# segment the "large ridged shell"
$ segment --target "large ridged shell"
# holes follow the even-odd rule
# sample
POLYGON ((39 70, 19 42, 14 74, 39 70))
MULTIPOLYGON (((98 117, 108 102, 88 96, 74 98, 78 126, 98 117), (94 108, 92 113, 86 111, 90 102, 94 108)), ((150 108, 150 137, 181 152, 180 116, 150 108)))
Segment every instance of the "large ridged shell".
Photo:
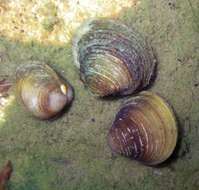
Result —
POLYGON ((158 164, 166 160, 172 153, 176 145, 177 137, 177 131, 176 120, 173 112, 166 102, 162 98, 155 94, 150 92, 143 92, 122 106, 116 116, 111 129, 110 129, 108 138, 111 149, 115 152, 142 162, 149 165, 153 165, 158 164))
POLYGON ((122 95, 128 95, 139 89, 142 89, 148 85, 153 74, 155 66, 155 60, 152 49, 141 35, 132 28, 113 20, 100 19, 102 20, 92 20, 85 23, 79 28, 73 42, 73 51, 75 63, 80 69, 80 75, 81 79, 92 92, 100 96, 104 96, 117 94, 122 95))
POLYGON ((73 98, 73 91, 71 86, 67 82, 60 78, 57 74, 51 67, 46 64, 42 64, 38 62, 32 62, 34 63, 29 63, 19 66, 16 73, 16 78, 17 94, 21 101, 30 112, 35 116, 42 119, 48 119, 58 114, 66 105, 70 104, 73 98))

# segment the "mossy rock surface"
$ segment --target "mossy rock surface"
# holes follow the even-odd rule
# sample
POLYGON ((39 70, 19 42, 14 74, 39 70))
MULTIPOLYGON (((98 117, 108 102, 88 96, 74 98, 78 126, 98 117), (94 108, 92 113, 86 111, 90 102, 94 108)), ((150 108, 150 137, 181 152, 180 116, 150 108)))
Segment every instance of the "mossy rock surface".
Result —
POLYGON ((134 26, 149 39, 156 52, 158 58, 157 77, 150 90, 158 93, 167 99, 172 106, 178 119, 179 137, 178 144, 174 153, 170 159, 158 167, 148 167, 123 157, 112 154, 107 144, 107 134, 119 105, 129 97, 117 98, 99 99, 91 95, 79 79, 78 71, 73 63, 71 43, 58 46, 40 44, 34 41, 25 43, 8 39, 4 37, 0 37, 0 76, 8 75, 12 78, 18 65, 23 64, 30 60, 36 60, 43 61, 49 64, 72 84, 75 90, 75 98, 72 105, 60 118, 50 121, 41 121, 34 118, 22 108, 16 99, 5 109, 5 121, 0 123, 0 166, 8 159, 13 161, 14 171, 9 184, 9 190, 97 190, 105 189, 110 190, 135 190, 139 189, 150 190, 166 190, 170 189, 181 190, 199 190, 199 166, 198 162, 199 148, 199 62, 199 25, 198 21, 199 5, 198 0, 146 0, 137 8, 129 8, 121 11, 118 19, 130 26, 134 26))

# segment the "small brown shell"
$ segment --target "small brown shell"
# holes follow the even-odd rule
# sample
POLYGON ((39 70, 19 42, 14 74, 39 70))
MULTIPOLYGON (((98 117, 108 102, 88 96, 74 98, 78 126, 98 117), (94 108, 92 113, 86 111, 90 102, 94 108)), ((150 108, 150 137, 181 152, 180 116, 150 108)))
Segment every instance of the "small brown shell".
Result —
POLYGON ((7 162, 0 172, 0 190, 5 190, 6 188, 7 183, 9 180, 11 176, 13 169, 11 161, 7 161, 7 162))
POLYGON ((19 98, 28 110, 36 117, 43 119, 48 119, 58 114, 66 105, 70 104, 73 98, 73 91, 71 86, 67 82, 60 78, 57 74, 51 67, 46 64, 43 64, 38 62, 29 63, 21 66, 17 70, 16 75, 16 79, 17 93, 19 98))
POLYGON ((155 94, 150 92, 142 92, 127 103, 123 105, 117 114, 112 126, 109 132, 108 139, 111 149, 115 152, 134 159, 144 163, 148 165, 155 165, 160 163, 166 160, 172 153, 176 145, 177 137, 177 131, 176 120, 173 112, 166 102, 162 98, 155 94))

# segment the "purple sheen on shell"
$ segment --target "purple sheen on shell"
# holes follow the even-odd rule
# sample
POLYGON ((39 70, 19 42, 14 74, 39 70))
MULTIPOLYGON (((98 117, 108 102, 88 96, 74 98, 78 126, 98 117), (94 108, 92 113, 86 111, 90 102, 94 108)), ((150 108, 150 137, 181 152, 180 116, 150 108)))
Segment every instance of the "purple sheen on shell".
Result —
POLYGON ((114 20, 101 19, 88 21, 79 28, 73 41, 73 52, 75 63, 80 70, 80 76, 85 85, 95 94, 99 96, 118 95, 126 95, 131 94, 139 89, 142 89, 148 85, 154 72, 156 61, 151 47, 143 37, 134 29, 114 20))
POLYGON ((173 152, 177 142, 177 128, 175 116, 172 110, 168 104, 162 98, 155 94, 150 92, 142 92, 123 105, 122 106, 116 116, 108 135, 108 141, 110 146, 113 151, 122 155, 132 158, 141 162, 148 165, 156 165, 165 161, 173 152))

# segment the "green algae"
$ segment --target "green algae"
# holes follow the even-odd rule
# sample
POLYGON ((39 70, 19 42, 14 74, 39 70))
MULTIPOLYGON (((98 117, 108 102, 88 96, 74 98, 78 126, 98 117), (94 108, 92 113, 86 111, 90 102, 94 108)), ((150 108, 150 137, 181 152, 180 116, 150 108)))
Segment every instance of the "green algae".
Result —
POLYGON ((41 121, 34 118, 15 100, 6 110, 6 122, 0 124, 0 162, 1 166, 8 159, 12 160, 14 167, 14 172, 9 185, 10 190, 49 190, 53 189, 62 190, 82 190, 115 189, 119 190, 140 189, 148 190, 153 189, 181 189, 195 190, 199 188, 199 167, 198 163, 199 145, 198 138, 199 132, 198 128, 199 118, 199 79, 198 52, 199 48, 197 43, 198 35, 196 16, 198 5, 197 1, 180 0, 176 1, 152 1, 141 1, 139 8, 132 8, 122 11, 118 18, 130 26, 134 26, 150 40, 158 56, 159 63, 155 82, 150 90, 157 92, 167 99, 174 109, 178 119, 179 133, 179 142, 175 152, 167 162, 155 168, 151 168, 125 158, 111 154, 110 149, 107 144, 107 133, 111 125, 112 120, 119 106, 126 98, 104 100, 93 97, 84 87, 79 78, 78 72, 73 63, 71 43, 60 46, 44 45, 33 42, 23 43, 3 38, 0 39, 0 54, 1 58, 0 69, 0 75, 9 75, 14 82, 14 74, 17 66, 24 63, 28 60, 40 60, 49 64, 72 84, 75 90, 75 99, 72 105, 60 118, 50 121, 41 121))

